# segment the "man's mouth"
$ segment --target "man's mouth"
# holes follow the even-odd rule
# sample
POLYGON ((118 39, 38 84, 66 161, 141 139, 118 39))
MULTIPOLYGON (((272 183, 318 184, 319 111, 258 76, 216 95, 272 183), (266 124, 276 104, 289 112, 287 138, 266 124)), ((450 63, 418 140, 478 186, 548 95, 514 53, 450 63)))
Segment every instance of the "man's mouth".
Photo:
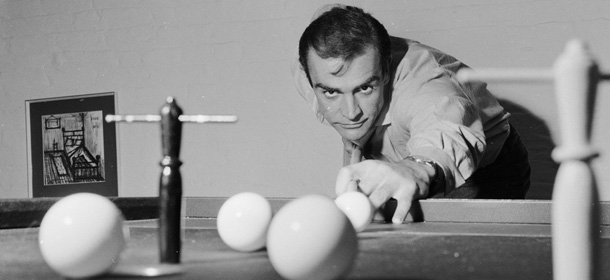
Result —
POLYGON ((340 126, 345 129, 356 129, 362 127, 366 120, 362 121, 354 123, 349 123, 345 124, 343 123, 339 123, 340 126))

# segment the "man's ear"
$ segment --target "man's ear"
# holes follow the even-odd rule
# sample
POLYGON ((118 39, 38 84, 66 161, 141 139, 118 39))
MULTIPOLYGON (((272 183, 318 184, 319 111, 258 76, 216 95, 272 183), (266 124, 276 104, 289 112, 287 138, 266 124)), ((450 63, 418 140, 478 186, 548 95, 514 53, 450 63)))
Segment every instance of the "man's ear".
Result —
POLYGON ((390 73, 391 57, 390 60, 387 62, 385 64, 383 68, 383 84, 386 85, 389 83, 390 79, 390 73))

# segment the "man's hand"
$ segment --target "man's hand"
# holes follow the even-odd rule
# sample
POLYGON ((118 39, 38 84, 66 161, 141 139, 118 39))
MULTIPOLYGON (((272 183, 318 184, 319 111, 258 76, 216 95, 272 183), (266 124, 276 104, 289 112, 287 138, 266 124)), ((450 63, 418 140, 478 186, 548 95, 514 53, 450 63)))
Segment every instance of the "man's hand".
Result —
POLYGON ((435 176, 435 172, 434 168, 408 160, 406 160, 396 163, 392 163, 376 160, 365 160, 365 161, 343 167, 338 173, 336 185, 336 191, 337 195, 350 191, 360 191, 367 195, 375 209, 378 209, 391 198, 397 199, 396 210, 392 218, 392 223, 402 223, 405 219, 411 207, 412 201, 427 196, 430 179, 435 176))

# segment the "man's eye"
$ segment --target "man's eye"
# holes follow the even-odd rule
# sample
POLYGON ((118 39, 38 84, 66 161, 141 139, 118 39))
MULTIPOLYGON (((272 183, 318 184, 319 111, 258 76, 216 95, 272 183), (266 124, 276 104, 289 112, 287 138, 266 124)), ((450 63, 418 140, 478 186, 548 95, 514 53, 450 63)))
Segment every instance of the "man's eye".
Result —
POLYGON ((360 92, 363 92, 364 94, 368 94, 372 92, 373 91, 373 87, 371 86, 363 86, 360 88, 360 92))
POLYGON ((323 91, 323 94, 327 97, 331 98, 336 96, 339 93, 335 91, 325 91, 327 90, 323 91))

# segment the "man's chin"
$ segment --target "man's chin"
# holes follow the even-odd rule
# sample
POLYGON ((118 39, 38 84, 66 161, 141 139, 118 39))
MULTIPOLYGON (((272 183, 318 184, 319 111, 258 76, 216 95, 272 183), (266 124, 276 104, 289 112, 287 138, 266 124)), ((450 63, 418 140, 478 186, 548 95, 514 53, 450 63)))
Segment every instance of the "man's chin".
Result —
POLYGON ((363 144, 360 142, 364 142, 365 141, 361 141, 365 138, 366 135, 366 132, 360 131, 347 131, 345 130, 340 133, 343 138, 350 141, 354 143, 363 144))

